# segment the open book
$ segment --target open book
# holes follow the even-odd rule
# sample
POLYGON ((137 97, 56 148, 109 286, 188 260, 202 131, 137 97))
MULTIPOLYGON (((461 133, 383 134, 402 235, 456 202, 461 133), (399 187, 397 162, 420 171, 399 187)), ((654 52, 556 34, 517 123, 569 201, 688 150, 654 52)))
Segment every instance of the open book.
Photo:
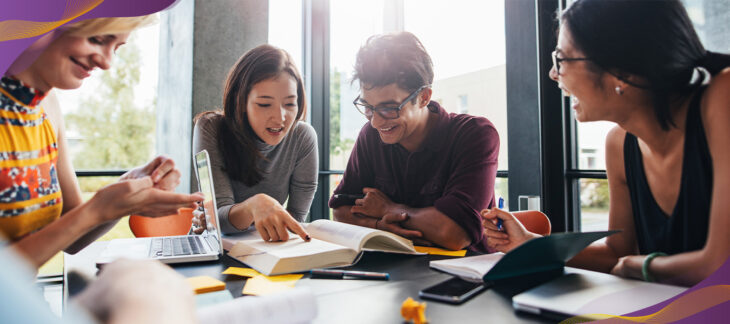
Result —
POLYGON ((554 271, 562 272, 565 263, 591 243, 597 240, 615 233, 619 231, 605 231, 601 232, 567 233, 555 234, 533 239, 524 243, 506 254, 497 253, 454 259, 430 261, 429 267, 461 277, 466 280, 487 282, 533 274, 554 271))
POLYGON ((315 268, 322 268, 351 265, 357 262, 361 251, 377 251, 408 254, 421 254, 416 251, 411 241, 390 232, 327 220, 317 220, 305 226, 307 231, 312 239, 309 243, 294 235, 290 235, 290 240, 283 242, 265 242, 260 237, 245 239, 237 239, 233 237, 222 237, 224 249, 229 251, 228 255, 267 275, 273 275, 305 271, 315 268))

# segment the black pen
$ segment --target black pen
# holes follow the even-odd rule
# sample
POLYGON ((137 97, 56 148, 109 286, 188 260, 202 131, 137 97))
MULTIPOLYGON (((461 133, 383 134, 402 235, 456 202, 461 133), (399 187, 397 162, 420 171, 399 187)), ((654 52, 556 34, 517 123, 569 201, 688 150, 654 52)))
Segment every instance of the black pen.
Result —
POLYGON ((322 278, 329 279, 343 279, 346 277, 351 277, 360 279, 379 280, 389 280, 389 274, 380 272, 353 271, 345 270, 321 269, 312 269, 310 272, 312 279, 322 278))
POLYGON ((335 194, 334 197, 339 199, 340 198, 344 198, 356 200, 354 199, 362 199, 366 196, 363 194, 335 194))

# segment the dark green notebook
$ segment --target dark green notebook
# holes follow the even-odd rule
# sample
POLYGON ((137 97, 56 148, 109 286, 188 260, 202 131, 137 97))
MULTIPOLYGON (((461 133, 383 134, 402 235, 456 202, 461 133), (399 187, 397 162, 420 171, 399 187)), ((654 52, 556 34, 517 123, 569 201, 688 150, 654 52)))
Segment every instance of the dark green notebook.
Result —
POLYGON ((564 267, 566 262, 576 255, 591 243, 620 231, 613 231, 564 233, 554 234, 530 240, 519 246, 506 254, 483 276, 483 280, 487 282, 545 272, 560 270, 564 267))

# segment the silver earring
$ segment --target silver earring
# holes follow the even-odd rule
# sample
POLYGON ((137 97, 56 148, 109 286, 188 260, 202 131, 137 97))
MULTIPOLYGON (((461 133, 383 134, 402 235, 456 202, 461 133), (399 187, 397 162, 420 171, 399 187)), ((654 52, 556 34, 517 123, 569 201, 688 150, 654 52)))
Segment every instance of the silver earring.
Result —
POLYGON ((623 93, 623 91, 620 86, 616 86, 615 91, 618 95, 622 95, 623 93))

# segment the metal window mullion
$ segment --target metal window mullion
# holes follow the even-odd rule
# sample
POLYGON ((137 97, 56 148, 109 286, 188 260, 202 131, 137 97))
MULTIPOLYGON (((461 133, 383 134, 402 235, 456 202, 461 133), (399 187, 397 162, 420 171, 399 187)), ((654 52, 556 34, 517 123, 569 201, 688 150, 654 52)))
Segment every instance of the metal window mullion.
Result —
POLYGON ((318 188, 312 204, 310 220, 325 218, 329 215, 327 203, 329 194, 329 174, 325 173, 329 170, 329 160, 330 156, 329 147, 329 116, 330 112, 329 101, 329 0, 306 0, 303 7, 304 17, 304 62, 305 79, 309 90, 309 99, 312 125, 318 134, 319 158, 319 175, 318 188))

